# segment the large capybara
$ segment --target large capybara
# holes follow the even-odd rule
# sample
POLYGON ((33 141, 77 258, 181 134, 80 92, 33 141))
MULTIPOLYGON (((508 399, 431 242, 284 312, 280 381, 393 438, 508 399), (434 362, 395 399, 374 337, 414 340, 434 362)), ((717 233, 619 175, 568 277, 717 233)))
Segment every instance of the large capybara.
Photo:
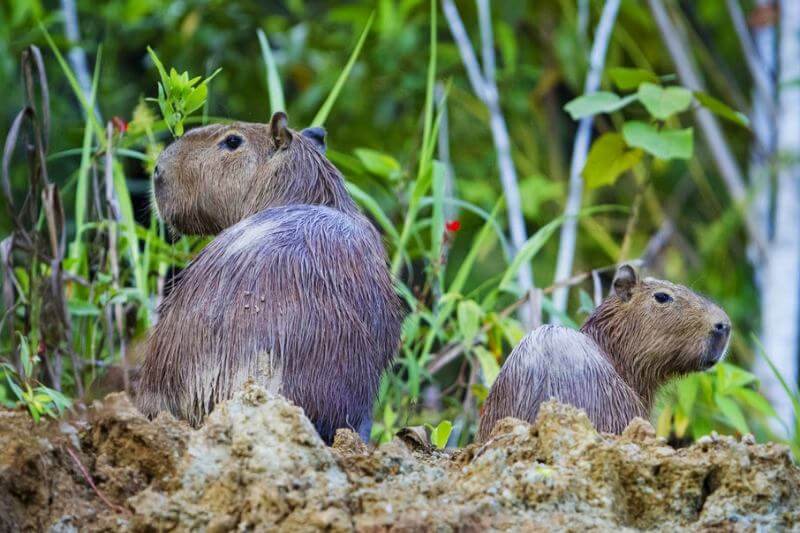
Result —
POLYGON ((381 376, 398 349, 402 313, 387 265, 387 258, 378 232, 360 212, 346 190, 342 174, 325 158, 324 129, 310 128, 299 132, 288 129, 284 113, 276 113, 268 125, 244 123, 213 125, 193 130, 167 148, 160 156, 154 176, 154 196, 161 218, 180 232, 192 234, 220 234, 185 268, 159 309, 159 320, 150 334, 135 398, 141 411, 151 417, 164 409, 198 427, 216 404, 228 398, 250 378, 301 406, 327 444, 331 442, 337 428, 350 428, 369 439, 372 407, 381 376))
POLYGON ((730 320, 721 308, 686 287, 651 278, 640 279, 632 266, 623 265, 617 271, 612 284, 612 294, 597 307, 579 331, 557 326, 542 326, 529 333, 510 354, 491 389, 484 405, 477 438, 481 442, 489 436, 496 422, 505 417, 514 417, 533 423, 541 403, 552 398, 585 410, 597 430, 619 434, 635 416, 648 417, 656 390, 671 378, 695 371, 708 369, 723 357, 728 345, 731 331, 730 320))

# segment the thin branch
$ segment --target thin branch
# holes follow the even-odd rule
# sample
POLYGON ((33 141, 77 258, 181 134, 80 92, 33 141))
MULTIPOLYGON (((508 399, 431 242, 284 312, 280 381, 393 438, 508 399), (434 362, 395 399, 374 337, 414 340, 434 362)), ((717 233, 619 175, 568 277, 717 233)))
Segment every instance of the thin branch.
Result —
MULTIPOLYGON (((737 208, 743 217, 749 238, 758 246, 759 254, 763 256, 766 249, 766 241, 763 230, 758 224, 753 214, 747 212, 748 194, 744 179, 731 150, 717 121, 709 111, 696 105, 693 110, 696 118, 718 170, 737 208)), ((681 83, 693 91, 704 91, 704 85, 696 72, 686 45, 681 39, 667 12, 662 0, 647 0, 659 31, 678 72, 681 83)))
POLYGON ((494 41, 492 27, 490 6, 488 0, 476 0, 481 40, 483 68, 483 74, 484 78, 488 84, 493 84, 496 76, 496 71, 494 47, 494 41))
MULTIPOLYGON (((565 210, 566 219, 561 229, 559 249, 554 279, 567 278, 572 271, 577 237, 577 216, 580 210, 583 190, 583 181, 581 173, 585 165, 591 139, 593 116, 582 118, 579 124, 574 143, 571 161, 568 195, 565 210)), ((606 0, 598 25, 590 54, 590 62, 584 89, 585 95, 599 90, 601 77, 604 68, 606 53, 620 4, 620 0, 606 0)), ((564 289, 556 292, 553 298, 554 307, 561 312, 566 311, 568 291, 564 289)))
POLYGON ((101 501, 109 508, 118 513, 131 515, 131 511, 119 505, 113 503, 98 489, 91 476, 74 451, 68 445, 64 448, 73 460, 84 478, 89 485, 101 501))

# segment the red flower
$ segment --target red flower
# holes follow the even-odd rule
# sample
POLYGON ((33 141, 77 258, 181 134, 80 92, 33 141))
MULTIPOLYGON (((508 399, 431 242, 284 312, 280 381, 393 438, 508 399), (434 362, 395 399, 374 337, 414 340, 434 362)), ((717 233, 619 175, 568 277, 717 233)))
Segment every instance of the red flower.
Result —
POLYGON ((460 229, 461 225, 460 221, 456 220, 454 220, 446 222, 445 227, 447 231, 452 232, 456 232, 460 229))
POLYGON ((119 116, 113 116, 112 121, 116 130, 121 133, 126 133, 128 129, 128 123, 119 116))

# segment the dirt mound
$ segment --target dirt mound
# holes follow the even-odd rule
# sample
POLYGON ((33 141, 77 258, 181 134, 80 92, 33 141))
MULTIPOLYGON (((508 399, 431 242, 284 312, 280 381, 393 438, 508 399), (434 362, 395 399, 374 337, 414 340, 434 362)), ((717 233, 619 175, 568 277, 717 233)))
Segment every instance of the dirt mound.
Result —
POLYGON ((332 448, 325 447, 300 409, 254 386, 214 410, 204 427, 195 431, 165 415, 150 423, 140 416, 123 395, 110 395, 77 421, 35 425, 25 413, 0 412, 0 529, 178 531, 272 530, 278 527, 291 530, 378 531, 392 529, 481 530, 680 529, 734 530, 800 528, 800 470, 792 464, 787 447, 772 444, 758 445, 725 437, 709 437, 689 448, 675 450, 656 437, 649 423, 636 419, 621 437, 598 434, 582 412, 551 402, 544 405, 534 426, 511 418, 499 422, 488 442, 455 451, 434 451, 416 434, 373 449, 364 445, 353 432, 340 430, 332 448))

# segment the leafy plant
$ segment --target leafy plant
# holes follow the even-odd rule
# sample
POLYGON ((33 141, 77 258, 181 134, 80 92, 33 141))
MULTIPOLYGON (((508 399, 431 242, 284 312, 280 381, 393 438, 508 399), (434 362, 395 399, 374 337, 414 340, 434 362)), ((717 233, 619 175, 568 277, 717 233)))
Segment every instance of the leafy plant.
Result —
POLYGON ((162 63, 153 49, 148 46, 147 50, 160 75, 161 80, 158 84, 158 98, 148 100, 157 102, 169 130, 176 137, 182 137, 184 130, 184 122, 190 115, 204 105, 208 96, 208 84, 221 70, 221 68, 216 69, 211 75, 204 79, 200 76, 190 78, 188 72, 179 73, 172 67, 168 74, 162 63))
POLYGON ((448 420, 442 420, 436 427, 428 426, 431 432, 430 438, 433 445, 438 449, 444 449, 447 444, 453 428, 452 423, 448 420))
POLYGON ((666 436, 672 433, 679 439, 690 437, 694 439, 707 434, 714 428, 723 428, 742 434, 751 433, 752 429, 747 420, 748 412, 759 417, 775 417, 775 412, 771 405, 758 392, 758 382, 756 377, 751 373, 730 363, 721 362, 711 371, 691 374, 670 387, 662 400, 664 404, 657 416, 657 431, 659 435, 666 436))
POLYGON ((68 397, 53 389, 37 383, 33 378, 41 359, 31 349, 31 341, 18 333, 20 352, 20 358, 22 373, 18 374, 11 364, 0 362, 0 374, 4 374, 6 384, 13 395, 13 399, 0 393, 0 398, 6 407, 25 406, 36 423, 44 416, 55 418, 72 407, 72 402, 68 397))
POLYGON ((724 118, 744 127, 750 126, 747 118, 718 100, 702 92, 693 92, 681 86, 662 86, 660 79, 650 72, 642 69, 614 68, 608 71, 609 76, 619 89, 624 91, 636 89, 634 93, 624 96, 608 91, 600 91, 579 96, 566 104, 564 108, 574 120, 602 113, 611 113, 619 111, 635 102, 639 102, 653 120, 648 122, 638 120, 623 122, 620 133, 606 132, 593 142, 582 173, 588 188, 613 185, 623 173, 639 163, 645 152, 660 160, 687 159, 692 157, 694 146, 692 128, 681 129, 669 127, 667 123, 677 115, 686 111, 695 103, 724 118))

